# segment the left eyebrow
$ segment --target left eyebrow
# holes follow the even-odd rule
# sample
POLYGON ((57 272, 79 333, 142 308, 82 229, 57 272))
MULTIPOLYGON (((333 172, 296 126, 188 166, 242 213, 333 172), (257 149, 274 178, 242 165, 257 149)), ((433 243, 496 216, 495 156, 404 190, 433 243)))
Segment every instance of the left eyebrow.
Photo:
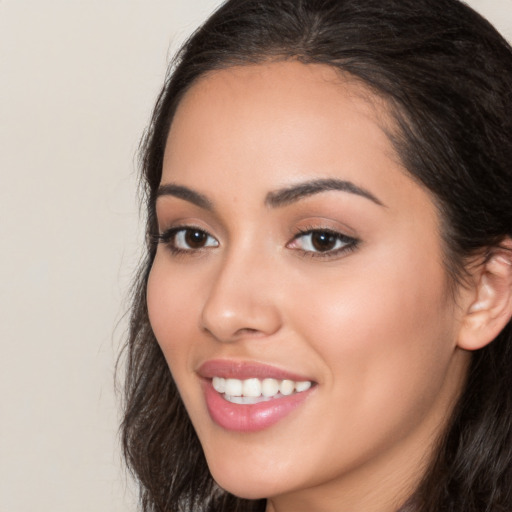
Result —
POLYGON ((199 207, 209 211, 213 211, 213 206, 210 200, 206 196, 187 187, 171 183, 167 184, 161 185, 157 188, 156 198, 167 196, 173 196, 189 202, 199 207))
POLYGON ((357 195, 365 198, 380 206, 385 206, 379 199, 366 189, 360 187, 349 181, 336 179, 320 179, 308 181, 268 193, 266 197, 265 202, 268 206, 276 208, 288 205, 308 196, 328 191, 341 191, 357 195))

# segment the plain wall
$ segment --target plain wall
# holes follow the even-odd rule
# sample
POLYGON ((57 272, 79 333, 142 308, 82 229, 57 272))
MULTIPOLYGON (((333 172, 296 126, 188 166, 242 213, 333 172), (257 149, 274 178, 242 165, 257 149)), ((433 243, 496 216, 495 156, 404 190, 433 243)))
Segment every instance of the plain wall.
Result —
MULTIPOLYGON (((0 512, 135 512, 135 494, 122 468, 117 435, 119 416, 114 390, 114 365, 126 328, 127 288, 136 267, 143 236, 139 222, 136 189, 136 150, 166 70, 167 61, 182 40, 221 2, 215 0, 0 0, 0 407, 0 512)), ((488 17, 512 41, 512 0, 473 0, 468 3, 488 17)))

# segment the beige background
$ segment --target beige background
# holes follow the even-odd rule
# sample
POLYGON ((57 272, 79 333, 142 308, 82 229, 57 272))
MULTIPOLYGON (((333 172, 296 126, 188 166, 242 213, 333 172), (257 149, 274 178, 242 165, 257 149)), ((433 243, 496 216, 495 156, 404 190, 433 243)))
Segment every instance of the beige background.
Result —
MULTIPOLYGON (((180 42, 221 2, 213 0, 0 0, 0 481, 0 512, 135 512, 135 494, 123 470, 117 446, 118 413, 114 394, 113 367, 125 329, 126 288, 134 271, 142 236, 137 213, 135 152, 164 75, 167 61, 180 42)), ((473 0, 468 3, 487 16, 512 41, 512 0, 473 0)))

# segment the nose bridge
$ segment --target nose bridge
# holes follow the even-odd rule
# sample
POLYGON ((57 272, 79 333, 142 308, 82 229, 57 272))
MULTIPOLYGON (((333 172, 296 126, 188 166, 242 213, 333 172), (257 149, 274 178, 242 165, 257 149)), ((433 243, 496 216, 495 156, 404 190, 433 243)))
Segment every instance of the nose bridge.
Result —
POLYGON ((268 257, 248 243, 227 251, 220 260, 207 297, 204 304, 201 317, 202 326, 220 341, 233 341, 245 335, 271 335, 280 328, 280 316, 275 294, 273 293, 274 275, 274 266, 268 257))

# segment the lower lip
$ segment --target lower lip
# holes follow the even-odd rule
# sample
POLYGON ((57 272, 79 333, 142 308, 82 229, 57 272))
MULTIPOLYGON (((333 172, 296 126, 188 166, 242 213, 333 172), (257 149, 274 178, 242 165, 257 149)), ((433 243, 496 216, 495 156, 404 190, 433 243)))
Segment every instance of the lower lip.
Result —
POLYGON ((203 384, 208 411, 213 421, 226 430, 241 432, 256 432, 270 427, 278 422, 289 414, 306 400, 313 388, 306 391, 254 404, 234 404, 224 399, 221 394, 215 391, 210 380, 205 380, 203 384))

